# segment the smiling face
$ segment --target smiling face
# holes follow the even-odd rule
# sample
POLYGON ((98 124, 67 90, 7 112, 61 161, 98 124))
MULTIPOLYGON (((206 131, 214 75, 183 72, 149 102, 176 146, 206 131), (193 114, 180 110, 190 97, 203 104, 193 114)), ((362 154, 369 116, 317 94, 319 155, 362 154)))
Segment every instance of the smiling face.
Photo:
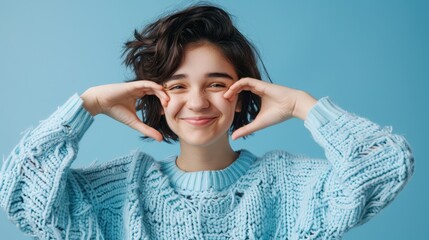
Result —
POLYGON ((166 120, 170 128, 179 138, 180 143, 197 146, 210 146, 214 144, 228 144, 228 131, 232 123, 236 109, 237 101, 237 97, 230 102, 222 96, 225 92, 238 78, 233 65, 226 59, 222 53, 215 45, 205 42, 190 44, 185 47, 184 59, 179 67, 172 76, 164 84, 164 88, 170 98, 168 105, 164 110, 166 120))

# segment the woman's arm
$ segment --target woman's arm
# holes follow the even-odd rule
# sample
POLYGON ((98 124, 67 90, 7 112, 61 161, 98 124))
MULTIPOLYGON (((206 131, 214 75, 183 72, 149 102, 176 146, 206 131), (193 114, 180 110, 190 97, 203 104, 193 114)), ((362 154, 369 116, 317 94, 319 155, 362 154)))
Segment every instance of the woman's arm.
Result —
POLYGON ((305 125, 310 131, 317 142, 324 148, 326 156, 332 167, 319 182, 320 189, 315 189, 321 195, 321 203, 320 207, 325 214, 325 221, 330 233, 342 233, 354 226, 365 222, 392 201, 409 180, 413 172, 413 157, 409 146, 404 138, 391 132, 391 128, 382 128, 376 124, 366 119, 347 112, 335 105, 327 98, 322 98, 309 112, 305 125))
MULTIPOLYGON (((352 227, 364 222, 392 201, 413 174, 413 157, 409 146, 403 137, 392 134, 390 129, 382 128, 368 120, 349 113, 334 105, 327 97, 317 101, 305 92, 265 82, 257 79, 246 78, 238 81, 231 86, 224 96, 228 98, 244 90, 248 90, 260 96, 262 100, 261 110, 253 122, 237 130, 233 134, 234 139, 251 133, 258 130, 287 120, 294 117, 299 118, 305 121, 305 125, 311 132, 317 142, 324 148, 330 167, 320 178, 307 197, 320 197, 317 211, 323 215, 325 226, 332 235, 340 234, 352 227)), ((300 229, 311 228, 308 216, 301 216, 302 222, 296 223, 300 229)), ((307 209, 315 212, 317 209, 307 209)))
POLYGON ((75 157, 78 150, 78 143, 93 120, 89 113, 81 107, 82 101, 78 95, 74 95, 47 119, 34 129, 27 132, 3 164, 0 175, 0 205, 6 212, 11 220, 15 222, 23 232, 44 239, 62 239, 67 235, 75 237, 79 236, 77 229, 81 228, 87 231, 92 229, 85 224, 93 220, 92 230, 97 229, 96 218, 94 211, 85 211, 79 216, 74 216, 71 209, 88 209, 86 205, 92 205, 95 201, 95 197, 89 192, 79 186, 80 178, 68 169, 75 157))
MULTIPOLYGON (((97 176, 96 186, 90 178, 98 174, 70 169, 70 165, 76 157, 78 150, 78 143, 93 121, 92 114, 104 113, 118 120, 126 120, 133 119, 131 126, 153 137, 158 133, 155 129, 151 132, 146 129, 150 128, 138 120, 135 111, 136 100, 146 94, 157 94, 161 97, 166 97, 165 93, 159 93, 161 86, 148 84, 144 81, 107 85, 90 88, 81 97, 74 95, 47 119, 43 121, 34 129, 27 132, 3 164, 0 173, 0 206, 5 210, 9 217, 24 232, 43 239, 63 239, 67 237, 71 239, 89 238, 102 239, 102 229, 99 225, 99 200, 105 199, 100 194, 108 195, 108 192, 95 191, 101 183, 101 178, 112 179, 108 175, 114 175, 114 168, 103 172, 103 176, 97 176)), ((120 166, 121 175, 124 168, 120 166)))

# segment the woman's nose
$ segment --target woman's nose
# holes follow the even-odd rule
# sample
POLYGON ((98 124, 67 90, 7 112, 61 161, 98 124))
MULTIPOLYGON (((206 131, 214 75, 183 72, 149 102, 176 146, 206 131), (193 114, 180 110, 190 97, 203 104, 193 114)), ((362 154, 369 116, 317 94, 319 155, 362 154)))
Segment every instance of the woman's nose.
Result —
POLYGON ((191 92, 187 97, 188 98, 187 101, 186 99, 188 108, 194 111, 200 111, 200 110, 208 108, 210 105, 210 104, 205 92, 197 91, 193 91, 195 92, 191 92))

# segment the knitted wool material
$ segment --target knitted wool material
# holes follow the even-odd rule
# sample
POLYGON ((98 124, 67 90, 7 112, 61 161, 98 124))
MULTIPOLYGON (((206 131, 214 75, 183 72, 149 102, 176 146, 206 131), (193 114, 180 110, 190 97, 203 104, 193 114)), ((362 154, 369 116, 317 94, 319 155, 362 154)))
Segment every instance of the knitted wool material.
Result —
POLYGON ((304 123, 320 146, 324 148, 327 160, 294 155, 284 151, 271 151, 259 158, 246 150, 240 150, 238 159, 225 169, 216 171, 184 172, 177 167, 174 155, 158 162, 145 153, 137 152, 103 164, 82 169, 74 169, 70 167, 78 152, 78 143, 94 119, 82 106, 82 100, 75 94, 52 115, 33 130, 28 131, 3 164, 0 174, 0 204, 10 218, 22 231, 39 239, 339 239, 349 229, 368 220, 394 199, 413 173, 413 159, 409 146, 401 136, 391 134, 390 128, 381 128, 376 124, 347 112, 335 105, 327 98, 323 98, 313 107, 304 123))

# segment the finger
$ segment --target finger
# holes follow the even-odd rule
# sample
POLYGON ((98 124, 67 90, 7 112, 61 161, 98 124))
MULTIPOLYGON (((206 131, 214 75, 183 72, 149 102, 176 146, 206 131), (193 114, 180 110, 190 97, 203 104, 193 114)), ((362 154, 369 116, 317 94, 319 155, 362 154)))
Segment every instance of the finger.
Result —
POLYGON ((159 90, 161 91, 155 91, 155 95, 160 99, 161 103, 163 106, 163 107, 167 107, 168 103, 168 102, 170 99, 169 97, 164 90, 159 90))
POLYGON ((241 91, 246 90, 250 91, 260 96, 264 94, 266 88, 268 83, 264 82, 264 81, 252 78, 242 78, 230 86, 228 90, 224 93, 224 97, 228 99, 230 99, 235 95, 240 93, 241 91))
POLYGON ((149 91, 154 90, 163 90, 162 86, 154 82, 146 80, 140 80, 136 81, 130 82, 128 84, 129 90, 139 98, 143 97, 144 95, 148 94, 149 91))
POLYGON ((159 132, 153 128, 145 124, 138 119, 135 119, 135 120, 129 123, 128 126, 138 131, 144 135, 152 138, 159 142, 160 142, 164 139, 163 138, 160 132, 159 132))
POLYGON ((165 107, 167 106, 169 100, 169 96, 165 93, 164 88, 160 85, 154 82, 145 80, 139 80, 141 81, 136 81, 132 86, 134 91, 138 93, 137 96, 139 98, 143 97, 145 95, 156 95, 159 99, 160 100, 162 105, 165 107))
POLYGON ((165 107, 167 107, 168 102, 170 99, 170 98, 167 93, 163 90, 151 89, 146 89, 142 91, 146 92, 142 95, 154 95, 160 100, 161 104, 165 107))
POLYGON ((159 84, 158 84, 155 82, 147 80, 136 80, 138 81, 128 82, 132 85, 131 86, 138 90, 139 89, 143 89, 148 88, 161 90, 164 88, 159 84))

